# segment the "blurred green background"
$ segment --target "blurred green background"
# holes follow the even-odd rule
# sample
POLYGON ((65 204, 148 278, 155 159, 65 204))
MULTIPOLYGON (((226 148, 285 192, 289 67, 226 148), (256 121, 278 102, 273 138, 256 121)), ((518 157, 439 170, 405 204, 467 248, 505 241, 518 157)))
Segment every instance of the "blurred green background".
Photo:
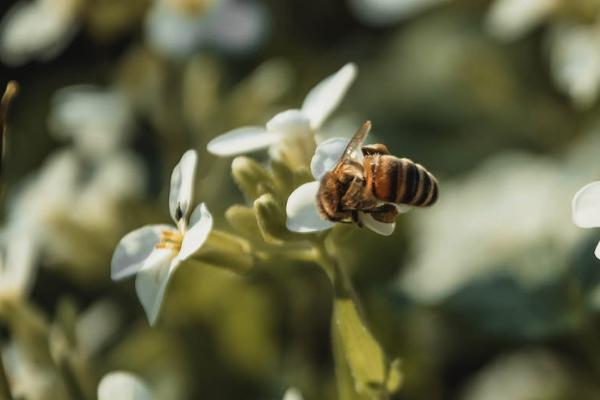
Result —
MULTIPOLYGON (((339 109, 321 131, 322 136, 349 136, 366 119, 373 120, 373 141, 385 143, 393 154, 419 161, 440 179, 440 200, 433 208, 399 216, 396 233, 389 238, 348 226, 333 229, 342 266, 350 271, 374 333, 390 357, 401 357, 405 382, 393 399, 537 399, 600 399, 600 262, 592 255, 600 232, 585 232, 572 225, 570 203, 577 189, 600 176, 600 140, 597 93, 600 86, 600 0, 282 0, 4 0, 0 6, 0 83, 17 80, 21 89, 11 110, 2 179, 2 254, 24 238, 32 247, 34 276, 25 297, 0 292, 2 355, 10 382, 28 399, 60 399, 66 375, 78 381, 84 398, 93 398, 98 380, 108 371, 125 368, 148 381, 159 399, 279 399, 289 386, 299 387, 306 399, 335 399, 335 376, 330 336, 331 290, 327 277, 311 263, 261 262, 248 276, 240 277, 221 270, 191 266, 179 269, 169 289, 159 324, 150 329, 130 281, 110 281, 111 252, 124 233, 144 224, 168 222, 167 201, 170 172, 185 150, 195 147, 200 155, 196 196, 209 206, 218 228, 232 232, 223 214, 231 204, 248 204, 230 177, 230 159, 218 159, 205 151, 206 143, 218 134, 243 125, 262 125, 277 112, 298 106, 310 88, 350 60, 358 65, 358 78, 339 109)), ((252 155, 266 164, 266 153, 252 155)))

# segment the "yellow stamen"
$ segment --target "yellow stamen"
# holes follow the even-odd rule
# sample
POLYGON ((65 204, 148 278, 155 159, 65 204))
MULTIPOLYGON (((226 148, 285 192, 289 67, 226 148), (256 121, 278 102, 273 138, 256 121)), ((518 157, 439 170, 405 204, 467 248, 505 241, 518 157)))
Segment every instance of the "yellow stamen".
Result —
POLYGON ((170 249, 177 252, 181 249, 182 242, 183 236, 180 232, 168 230, 163 230, 160 235, 160 239, 159 243, 155 245, 155 249, 170 249))

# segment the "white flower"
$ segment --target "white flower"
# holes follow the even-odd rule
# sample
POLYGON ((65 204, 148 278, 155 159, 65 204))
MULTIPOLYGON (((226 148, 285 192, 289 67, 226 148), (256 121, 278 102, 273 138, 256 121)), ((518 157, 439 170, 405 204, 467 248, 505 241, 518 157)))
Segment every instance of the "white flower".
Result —
MULTIPOLYGON (((575 195, 572 202, 572 216, 574 224, 582 228, 596 228, 600 227, 600 181, 595 181, 581 188, 575 195)), ((595 250, 596 257, 600 259, 600 242, 595 250)))
POLYGON ((318 84, 309 92, 304 101, 301 109, 292 109, 280 113, 267 122, 266 127, 248 126, 235 129, 219 136, 209 142, 207 148, 209 152, 219 156, 231 156, 250 152, 270 147, 287 137, 295 135, 312 135, 319 129, 330 114, 337 108, 356 76, 357 70, 353 63, 348 63, 334 74, 326 78, 318 84))
POLYGON ((53 237, 52 224, 70 214, 76 196, 80 188, 80 178, 81 164, 76 154, 69 150, 60 150, 49 156, 43 167, 36 175, 28 179, 10 201, 9 210, 9 225, 26 230, 31 236, 42 239, 53 237))
POLYGON ((76 85, 59 90, 53 97, 52 110, 49 121, 50 131, 59 139, 72 139, 79 152, 87 158, 95 159, 109 155, 122 148, 124 143, 129 136, 133 122, 133 113, 129 102, 125 95, 115 90, 109 90, 89 85, 76 85))
POLYGON ((433 208, 413 222, 412 245, 412 256, 399 281, 403 290, 416 300, 423 302, 440 302, 475 281, 499 274, 507 274, 525 288, 536 288, 564 273, 564 268, 569 265, 567 260, 581 235, 577 228, 570 223, 570 215, 562 211, 569 202, 574 178, 586 173, 586 168, 561 166, 551 159, 524 154, 514 153, 495 156, 466 176, 444 184, 444 199, 433 208))
POLYGON ((559 6, 560 0, 530 0, 526 1, 518 0, 496 0, 492 5, 488 13, 486 20, 487 28, 491 34, 502 40, 512 40, 521 36, 539 24, 554 11, 559 6))
POLYGON ((43 61, 48 60, 54 57, 67 46, 77 30, 76 18, 79 14, 82 4, 81 0, 37 0, 33 1, 19 1, 10 9, 0 23, 0 57, 7 63, 15 65, 24 63, 36 58, 43 61))
POLYGON ((103 377, 98 386, 97 396, 98 400, 149 400, 153 399, 152 393, 146 383, 145 383, 134 374, 122 371, 116 371, 107 374, 103 377))
POLYGON ((37 248, 35 245, 34 239, 26 230, 9 229, 3 234, 0 258, 0 300, 7 299, 19 299, 25 296, 28 292, 33 282, 33 278, 35 274, 35 263, 37 259, 37 248))
POLYGON ((570 97, 577 106, 584 108, 591 106, 597 98, 600 88, 600 23, 589 25, 582 25, 564 23, 553 26, 550 38, 550 50, 552 73, 558 87, 570 97))
POLYGON ((172 275, 180 264, 195 254, 203 245, 211 231, 213 222, 212 217, 204 203, 192 210, 193 193, 197 156, 193 149, 183 155, 178 165, 174 168, 171 178, 171 185, 169 201, 170 214, 177 226, 163 225, 148 225, 133 231, 123 237, 117 246, 111 262, 111 276, 115 281, 136 274, 136 291, 151 325, 156 322, 165 292, 172 275))
POLYGON ((394 23, 423 11, 430 7, 447 2, 448 0, 349 0, 349 4, 356 16, 368 24, 375 26, 387 25, 394 23))
POLYGON ((289 388, 285 393, 283 399, 284 400, 303 400, 303 397, 299 390, 295 388, 289 388))
MULTIPOLYGON (((321 231, 333 227, 335 223, 324 219, 320 214, 317 207, 316 200, 321 178, 336 165, 350 139, 338 138, 332 138, 320 144, 317 148, 311 162, 311 171, 316 180, 300 186, 291 193, 288 199, 286 207, 287 218, 286 225, 290 231, 305 233, 321 231)), ((384 223, 376 220, 368 213, 358 212, 359 220, 366 227, 379 234, 387 236, 392 234, 396 223, 384 223)), ((352 155, 359 160, 363 159, 361 153, 352 155)))
POLYGON ((184 7, 162 0, 157 0, 148 14, 146 21, 146 36, 150 44, 162 53, 172 57, 184 57, 203 47, 215 47, 226 52, 235 53, 244 53, 257 48, 267 34, 268 16, 266 9, 261 3, 252 1, 224 0, 214 1, 215 5, 199 13, 185 12, 184 7))
POLYGON ((560 358, 549 352, 539 349, 533 348, 522 351, 500 355, 479 370, 466 386, 463 395, 458 398, 462 400, 502 400, 506 399, 517 400, 563 398, 569 398, 568 386, 575 383, 569 380, 569 374, 560 358))

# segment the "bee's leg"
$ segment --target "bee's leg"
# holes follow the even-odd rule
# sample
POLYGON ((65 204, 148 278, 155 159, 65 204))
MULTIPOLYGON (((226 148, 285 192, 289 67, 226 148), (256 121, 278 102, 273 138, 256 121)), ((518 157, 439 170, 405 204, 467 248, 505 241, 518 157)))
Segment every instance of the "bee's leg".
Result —
POLYGON ((386 146, 383 144, 373 144, 369 145, 364 145, 361 149, 364 156, 380 154, 381 155, 389 155, 390 153, 386 146))
POLYGON ((358 213, 358 211, 354 210, 352 213, 352 220, 359 228, 363 228, 363 225, 359 218, 358 213))
POLYGON ((373 208, 367 211, 374 219, 380 222, 387 223, 393 223, 396 219, 399 213, 399 212, 396 206, 392 204, 386 204, 373 208))
POLYGON ((374 207, 377 203, 376 199, 367 187, 365 181, 362 179, 355 177, 350 183, 345 193, 342 198, 342 204, 344 209, 351 210, 369 209, 374 207))

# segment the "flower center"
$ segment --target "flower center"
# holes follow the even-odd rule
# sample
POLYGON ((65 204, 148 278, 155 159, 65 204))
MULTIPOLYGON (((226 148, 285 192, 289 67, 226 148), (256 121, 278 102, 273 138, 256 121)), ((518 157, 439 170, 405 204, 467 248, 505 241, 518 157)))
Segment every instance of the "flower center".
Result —
POLYGON ((180 231, 163 230, 160 235, 160 239, 159 243, 155 245, 155 249, 170 249, 178 253, 182 244, 183 236, 180 231))

